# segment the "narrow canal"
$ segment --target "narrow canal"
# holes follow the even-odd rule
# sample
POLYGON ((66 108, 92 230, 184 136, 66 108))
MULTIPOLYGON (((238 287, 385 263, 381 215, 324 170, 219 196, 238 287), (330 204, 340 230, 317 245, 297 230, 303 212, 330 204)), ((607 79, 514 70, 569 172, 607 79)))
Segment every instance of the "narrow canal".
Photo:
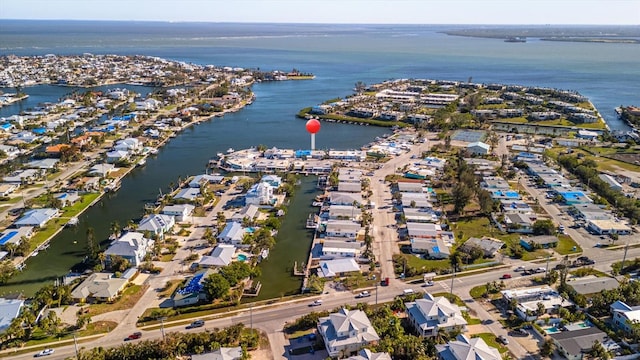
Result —
MULTIPOLYGON (((162 149, 156 157, 148 158, 145 166, 134 170, 123 180, 122 187, 116 194, 106 197, 79 217, 79 227, 64 230, 52 240, 48 249, 27 260, 25 269, 0 288, 0 296, 15 293, 31 296, 42 286, 52 282, 68 273, 71 268, 81 262, 86 253, 86 232, 89 227, 94 228, 96 239, 101 240, 103 248, 107 246, 110 224, 117 221, 122 227, 131 219, 137 220, 142 216, 144 204, 155 200, 160 190, 165 193, 170 183, 176 183, 178 178, 203 173, 208 160, 219 152, 224 152, 229 148, 240 149, 262 144, 271 147, 302 149, 309 148, 309 136, 304 129, 304 121, 293 116, 303 107, 318 103, 335 96, 327 85, 326 91, 318 91, 313 81, 289 81, 285 82, 255 84, 253 88, 257 98, 253 104, 240 111, 188 128, 162 149)), ((290 293, 300 287, 299 278, 293 277, 290 264, 283 259, 302 262, 306 259, 310 238, 304 228, 304 221, 310 210, 301 209, 297 211, 290 211, 288 218, 284 220, 279 240, 263 270, 263 293, 260 298, 290 293), (280 248, 287 248, 283 254, 280 248), (274 287, 271 283, 282 284, 274 287), (297 226, 300 231, 293 231, 297 226)), ((351 149, 359 147, 390 130, 385 128, 329 123, 322 123, 322 129, 316 137, 317 148, 351 149)), ((311 202, 308 186, 312 186, 311 178, 305 178, 297 193, 301 197, 300 206, 308 206, 311 202)), ((298 202, 293 200, 292 206, 297 206, 298 202)), ((57 101, 58 97, 52 98, 48 101, 57 101)))

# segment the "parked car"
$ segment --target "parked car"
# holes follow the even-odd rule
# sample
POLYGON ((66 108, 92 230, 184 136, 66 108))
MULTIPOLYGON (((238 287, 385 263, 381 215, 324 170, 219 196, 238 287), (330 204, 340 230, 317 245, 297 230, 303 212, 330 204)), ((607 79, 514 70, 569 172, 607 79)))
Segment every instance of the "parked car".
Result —
POLYGON ((542 267, 540 267, 536 269, 535 272, 538 273, 542 273, 546 272, 546 268, 542 267))
POLYGON ((503 274, 501 278, 502 279, 510 279, 512 278, 511 274, 503 274))
POLYGON ((508 345, 509 344, 509 340, 504 335, 500 335, 499 337, 498 335, 497 341, 504 345, 508 345))
POLYGON ((367 291, 363 291, 359 293, 356 297, 357 298, 362 298, 369 297, 372 295, 367 291))
POLYGON ((313 301, 310 305, 309 303, 309 306, 314 307, 314 306, 318 306, 322 305, 323 301, 321 300, 317 300, 313 301))
POLYGON ((40 357, 52 355, 54 353, 54 349, 50 348, 48 348, 39 352, 34 355, 36 357, 40 357))
POLYGON ((524 271, 525 269, 525 267, 523 266, 519 266, 515 268, 514 271, 517 272, 524 271))
POLYGON ((427 287, 434 286, 434 282, 432 280, 428 280, 427 282, 426 280, 424 286, 427 287))
POLYGON ((140 332, 134 332, 134 333, 130 335, 126 338, 125 337, 124 341, 128 341, 138 339, 142 337, 142 333, 140 332))
POLYGON ((186 327, 187 329, 196 328, 204 326, 205 323, 204 320, 198 320, 194 321, 186 327))

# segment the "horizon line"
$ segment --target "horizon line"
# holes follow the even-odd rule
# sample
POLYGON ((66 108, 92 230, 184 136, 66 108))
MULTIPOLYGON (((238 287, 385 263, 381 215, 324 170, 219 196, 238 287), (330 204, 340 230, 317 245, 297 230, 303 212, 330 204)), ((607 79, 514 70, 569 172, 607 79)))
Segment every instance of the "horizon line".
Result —
POLYGON ((191 20, 160 20, 138 19, 64 19, 60 18, 44 19, 12 18, 0 18, 0 21, 58 21, 81 22, 131 22, 154 23, 160 23, 215 24, 246 24, 265 25, 269 24, 292 25, 372 25, 380 26, 381 25, 391 25, 396 26, 400 25, 417 26, 431 26, 435 25, 442 26, 538 26, 542 27, 565 26, 612 26, 635 27, 640 27, 640 24, 609 24, 579 23, 506 23, 502 24, 498 23, 353 23, 341 22, 337 23, 325 22, 279 22, 267 21, 263 22, 251 21, 247 22, 241 21, 213 21, 191 20))

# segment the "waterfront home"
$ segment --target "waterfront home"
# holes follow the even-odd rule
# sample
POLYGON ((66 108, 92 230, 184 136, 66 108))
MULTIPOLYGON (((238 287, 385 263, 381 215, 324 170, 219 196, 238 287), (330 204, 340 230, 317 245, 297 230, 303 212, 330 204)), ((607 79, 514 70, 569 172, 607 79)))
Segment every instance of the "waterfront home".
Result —
POLYGON ((143 147, 141 141, 136 138, 127 138, 120 140, 116 141, 114 148, 114 150, 119 151, 123 151, 131 153, 135 153, 139 152, 142 148, 143 147))
MULTIPOLYGON (((362 211, 360 208, 350 205, 330 205, 327 215, 328 219, 335 220, 345 220, 358 221, 362 215, 362 211)), ((322 214, 320 215, 323 217, 326 215, 322 214)))
POLYGON ((4 247, 9 244, 20 245, 23 238, 28 239, 33 235, 33 226, 23 226, 16 229, 7 229, 0 234, 0 246, 4 247))
POLYGON ((612 319, 613 324, 616 328, 621 330, 628 334, 632 334, 634 329, 633 328, 633 323, 640 323, 640 306, 630 306, 625 303, 621 301, 615 301, 610 307, 612 319))
POLYGON ((345 308, 341 308, 338 312, 330 314, 329 316, 319 318, 317 327, 319 335, 322 337, 326 349, 330 357, 344 357, 360 350, 364 347, 381 340, 363 310, 349 310, 345 308))
POLYGON ((177 204, 175 205, 171 205, 165 206, 162 210, 162 214, 163 214, 175 217, 175 221, 178 222, 189 221, 194 212, 195 206, 190 204, 177 204))
POLYGON ((469 338, 463 334, 459 334, 454 341, 450 341, 445 344, 436 345, 436 349, 438 353, 438 359, 443 360, 467 360, 471 359, 482 360, 500 360, 503 358, 497 349, 486 344, 486 343, 481 337, 469 338))
POLYGON ((345 150, 347 151, 330 150, 328 153, 329 158, 331 159, 349 161, 354 161, 361 162, 365 160, 367 155, 365 151, 359 150, 345 150))
POLYGON ((235 254, 236 248, 234 245, 226 244, 218 244, 209 255, 202 257, 198 263, 202 267, 221 267, 229 265, 233 260, 233 255, 235 254))
POLYGON ((54 198, 58 199, 63 207, 70 206, 77 202, 81 200, 81 196, 76 192, 62 192, 64 193, 60 193, 54 194, 54 198))
POLYGON ((482 142, 475 142, 468 144, 466 148, 471 154, 480 155, 488 155, 490 151, 491 147, 490 145, 482 142))
POLYGON ((93 302, 112 302, 118 297, 125 288, 128 281, 127 279, 119 278, 115 278, 112 273, 93 273, 75 288, 71 291, 71 297, 74 301, 82 303, 93 302))
POLYGON ((15 299, 10 299, 0 298, 0 334, 4 333, 8 328, 11 324, 14 319, 18 317, 24 305, 25 300, 15 299))
POLYGON ((450 332, 458 329, 463 332, 466 331, 467 322, 462 315, 462 309, 458 306, 452 303, 446 298, 442 296, 436 297, 426 292, 424 298, 411 302, 405 303, 405 307, 408 320, 416 330, 419 335, 425 337, 436 337, 441 329, 446 332, 450 332))
POLYGON ((197 304, 201 300, 206 300, 208 295, 203 291, 205 280, 212 274, 216 272, 212 269, 206 269, 198 272, 186 282, 184 286, 176 291, 172 296, 173 306, 175 307, 179 307, 197 304))
POLYGON ((497 252, 504 246, 504 242, 500 240, 494 238, 486 237, 486 236, 481 238, 471 237, 462 245, 461 249, 468 253, 475 247, 483 251, 483 257, 494 257, 497 252))
POLYGON ((272 186, 272 187, 277 188, 281 186, 283 182, 282 178, 279 176, 271 174, 268 174, 261 177, 260 182, 265 182, 272 186))
POLYGON ((180 189, 178 193, 172 198, 176 200, 180 200, 195 201, 200 195, 200 188, 183 188, 185 189, 180 189))
POLYGON ((154 235, 161 237, 167 232, 171 232, 175 223, 175 218, 172 216, 164 214, 151 214, 151 215, 144 217, 140 222, 137 228, 137 231, 142 232, 148 232, 154 235))
POLYGON ((339 182, 350 183, 356 183, 360 184, 362 180, 363 172, 360 170, 353 169, 349 168, 340 168, 338 171, 338 180, 339 182))
POLYGON ((119 169, 114 166, 116 165, 105 163, 101 163, 93 166, 89 169, 88 174, 88 175, 92 176, 107 177, 110 173, 118 170, 119 169))
POLYGON ((194 354, 190 356, 190 360, 240 360, 244 359, 244 355, 243 351, 241 347, 221 347, 209 353, 198 354, 194 354))
POLYGON ((341 239, 324 239, 322 242, 322 257, 359 257, 362 251, 362 243, 358 241, 348 241, 341 239))
POLYGON ((319 266, 317 273, 319 277, 327 278, 342 277, 347 275, 351 273, 360 272, 361 270, 355 259, 351 258, 345 258, 341 259, 337 259, 320 261, 319 266))
POLYGON ((161 103, 161 102, 157 100, 152 98, 149 98, 142 101, 137 101, 133 104, 135 104, 135 110, 138 111, 151 111, 156 110, 160 107, 161 103))
POLYGON ((126 232, 117 239, 114 240, 104 253, 106 257, 106 263, 109 264, 111 256, 119 256, 129 261, 130 265, 137 267, 142 263, 147 253, 154 246, 154 240, 146 238, 143 233, 137 232, 126 232))
POLYGON ((329 201, 331 205, 359 205, 363 204, 362 195, 359 193, 332 192, 331 192, 330 195, 329 201))
POLYGON ((290 159, 295 157, 295 151, 291 149, 280 149, 276 147, 274 147, 264 151, 263 156, 267 159, 290 159))
POLYGON ((229 220, 236 222, 241 223, 246 219, 250 221, 253 221, 257 219, 260 213, 259 211, 259 207, 253 204, 249 204, 244 206, 241 210, 232 215, 229 220))
POLYGON ((192 188, 199 188, 204 184, 206 183, 211 184, 216 184, 221 183, 224 179, 224 177, 220 175, 214 175, 203 174, 195 176, 189 181, 188 186, 192 188))
POLYGON ((514 299, 517 303, 515 311, 517 316, 526 321, 532 321, 538 318, 538 304, 543 304, 545 313, 550 313, 556 311, 561 307, 567 308, 575 305, 569 300, 563 298, 557 291, 546 285, 539 287, 535 287, 512 289, 500 291, 505 302, 509 303, 514 299))
POLYGON ((348 238, 355 239, 361 229, 361 224, 353 221, 345 220, 328 220, 326 226, 325 230, 326 236, 331 237, 344 237, 348 238))
POLYGON ((245 204, 262 205, 275 205, 276 201, 276 197, 274 195, 274 187, 266 182, 260 182, 253 185, 248 191, 245 196, 245 204))
POLYGON ((13 224, 16 227, 23 227, 27 226, 34 227, 44 227, 48 221, 59 215, 59 210, 54 208, 42 208, 40 209, 33 209, 28 211, 24 213, 22 217, 13 224))
POLYGON ((246 229, 242 227, 241 223, 233 221, 232 222, 228 222, 222 232, 218 236, 218 241, 229 244, 238 245, 242 244, 243 238, 246 233, 246 229))
POLYGON ((128 160, 130 156, 130 155, 127 151, 117 150, 113 150, 115 151, 110 151, 106 153, 106 162, 109 163, 116 163, 122 161, 128 160))
POLYGON ((559 353, 569 360, 578 360, 591 357, 587 357, 587 355, 592 349, 596 341, 603 345, 608 339, 607 334, 595 327, 589 327, 578 330, 557 332, 556 332, 549 335, 553 341, 559 353))
POLYGON ((350 182, 339 182, 337 191, 347 193, 360 193, 362 190, 362 186, 360 183, 350 182))

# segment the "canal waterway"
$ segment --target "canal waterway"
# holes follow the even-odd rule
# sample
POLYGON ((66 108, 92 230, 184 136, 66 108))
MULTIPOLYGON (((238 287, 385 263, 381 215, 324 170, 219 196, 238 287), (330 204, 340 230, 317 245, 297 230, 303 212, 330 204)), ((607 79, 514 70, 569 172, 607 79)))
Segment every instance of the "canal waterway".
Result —
MULTIPOLYGON (((155 200, 160 191, 166 192, 170 183, 176 183, 178 178, 203 173, 209 159, 229 148, 240 149, 262 144, 284 148, 307 149, 310 145, 310 139, 305 130, 304 121, 293 116, 301 109, 309 104, 318 103, 332 96, 328 93, 315 91, 313 81, 288 81, 256 84, 253 89, 256 95, 256 101, 245 109, 188 128, 162 148, 157 156, 148 158, 145 167, 134 169, 122 182, 122 187, 117 193, 106 196, 79 217, 78 227, 65 229, 53 239, 48 249, 27 260, 25 269, 0 288, 0 296, 20 292, 27 296, 33 295, 41 286, 52 282, 68 273, 71 268, 81 263, 86 253, 86 232, 89 227, 94 228, 97 239, 102 240, 103 248, 107 246, 111 223, 117 221, 122 227, 131 219, 139 219, 143 214, 144 204, 155 200)), ((305 260, 310 240, 309 236, 301 237, 299 233, 286 231, 298 223, 305 234, 304 222, 309 211, 301 212, 294 211, 290 213, 283 223, 283 227, 270 261, 266 263, 263 271, 264 283, 270 278, 285 284, 280 291, 288 293, 300 288, 299 278, 293 278, 288 263, 272 260, 284 258, 279 249, 286 248, 287 256, 300 262, 305 260), (271 272, 277 272, 278 276, 273 276, 271 272), (276 265, 283 265, 279 270, 276 265)), ((316 148, 348 149, 359 147, 390 130, 378 127, 327 123, 322 123, 322 129, 316 136, 316 148)), ((300 193, 304 198, 306 181, 302 182, 300 193)))

